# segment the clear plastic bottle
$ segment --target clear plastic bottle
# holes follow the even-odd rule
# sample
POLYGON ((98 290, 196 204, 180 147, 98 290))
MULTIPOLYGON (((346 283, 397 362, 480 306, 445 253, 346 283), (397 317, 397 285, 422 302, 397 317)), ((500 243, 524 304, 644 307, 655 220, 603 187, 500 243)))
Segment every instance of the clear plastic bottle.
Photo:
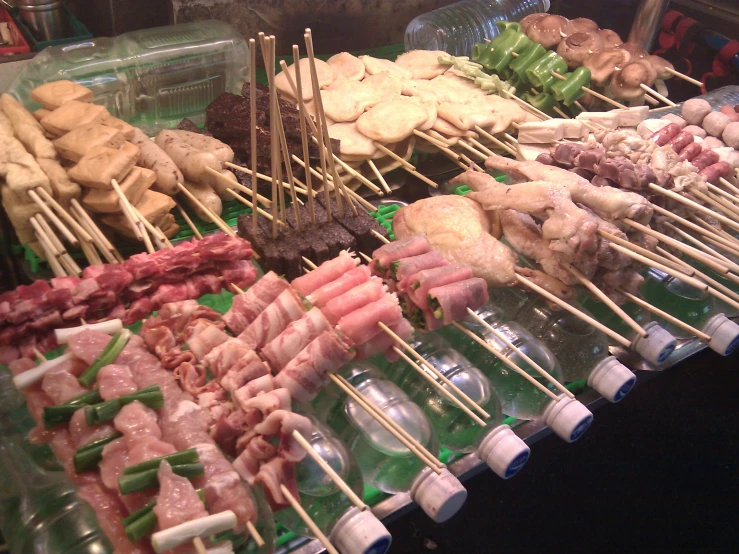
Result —
MULTIPOLYGON (((593 418, 592 413, 578 401, 561 395, 555 401, 506 365, 486 349, 453 327, 443 328, 440 334, 449 337, 453 345, 475 366, 484 372, 492 384, 502 403, 504 413, 519 419, 533 420, 541 417, 552 430, 565 441, 574 442, 589 428, 593 418)), ((560 382, 564 381, 562 370, 554 354, 518 323, 505 321, 502 310, 489 304, 477 312, 483 319, 501 333, 515 346, 560 382)), ((518 354, 477 321, 468 318, 461 323, 482 338, 491 346, 510 359, 535 379, 555 393, 556 389, 518 354)))
MULTIPOLYGON (((448 520, 460 509, 466 500, 467 492, 457 478, 446 469, 438 474, 434 472, 392 435, 353 399, 348 397, 334 385, 330 385, 312 403, 318 418, 327 423, 349 447, 356 456, 366 482, 381 491, 393 494, 409 492, 412 500, 419 504, 426 514, 438 523, 448 520)), ((439 443, 432 425, 422 410, 395 384, 388 380, 379 369, 367 362, 353 362, 344 368, 341 373, 369 401, 397 424, 435 456, 439 454, 439 443)))
MULTIPOLYGON (((361 511, 355 507, 348 498, 311 457, 307 457, 296 465, 296 478, 302 506, 322 531, 342 554, 384 554, 390 548, 391 536, 384 526, 369 510, 361 511)), ((310 442, 313 448, 359 497, 363 497, 364 485, 361 469, 354 455, 332 430, 311 414, 309 406, 295 407, 313 422, 310 442)), ((289 530, 301 535, 313 536, 304 522, 292 508, 287 508, 275 513, 275 519, 289 530)))
MULTIPOLYGON (((728 319, 725 314, 720 312, 712 296, 706 292, 693 287, 655 268, 651 268, 647 271, 642 290, 645 299, 655 306, 675 317, 699 329, 711 336, 708 346, 719 354, 726 356, 732 353, 739 344, 739 325, 728 319)), ((665 321, 665 327, 678 338, 690 338, 694 336, 674 325, 665 321)))
POLYGON ((443 338, 436 333, 418 333, 409 344, 441 373, 490 415, 484 427, 474 421, 456 405, 451 402, 403 360, 394 363, 385 372, 388 377, 400 386, 425 412, 435 429, 441 445, 451 451, 464 453, 475 452, 496 474, 505 479, 512 477, 524 466, 530 455, 530 448, 518 437, 508 425, 502 425, 503 415, 500 399, 485 375, 458 352, 443 338))
POLYGON ((75 81, 91 89, 95 96, 94 103, 105 105, 111 114, 140 127, 146 132, 152 134, 161 129, 175 127, 180 120, 186 117, 198 123, 203 123, 205 107, 222 92, 240 93, 242 85, 248 78, 248 44, 233 26, 215 20, 210 20, 129 32, 114 38, 96 38, 73 44, 46 48, 31 61, 12 85, 9 92, 31 109, 42 107, 31 100, 30 93, 32 89, 46 82, 64 79, 75 81))
POLYGON ((484 39, 491 39, 498 35, 498 30, 494 24, 496 20, 518 21, 530 14, 549 11, 550 0, 464 0, 418 16, 409 23, 405 33, 405 50, 442 50, 453 55, 470 55, 475 44, 482 43, 484 39))

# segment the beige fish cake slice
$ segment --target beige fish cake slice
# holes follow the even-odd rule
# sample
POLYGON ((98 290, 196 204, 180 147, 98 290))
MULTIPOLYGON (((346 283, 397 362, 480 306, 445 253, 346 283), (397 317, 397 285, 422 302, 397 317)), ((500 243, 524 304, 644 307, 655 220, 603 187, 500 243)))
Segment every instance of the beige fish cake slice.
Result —
MULTIPOLYGON (((300 69, 303 101, 307 102, 313 98, 313 94, 312 81, 309 62, 309 58, 304 58, 299 61, 300 65, 300 69)), ((334 71, 327 63, 319 59, 315 59, 316 70, 319 86, 319 88, 324 88, 332 83, 334 77, 334 71)), ((291 98, 293 97, 293 92, 284 70, 275 76, 274 85, 283 94, 291 98)), ((297 80, 295 76, 295 63, 287 67, 287 72, 297 87, 297 80)))
POLYGON ((381 100, 380 94, 373 88, 361 82, 344 79, 336 80, 326 89, 320 92, 326 116, 338 123, 354 121, 363 113, 381 100))
POLYGON ((366 75, 362 83, 374 89, 380 96, 381 101, 388 101, 393 100, 400 96, 403 88, 402 84, 404 80, 396 75, 393 75, 386 71, 371 75, 366 75))
POLYGON ((379 103, 359 117, 357 121, 357 129, 366 136, 374 140, 385 143, 392 143, 399 142, 412 135, 414 129, 418 128, 426 122, 428 115, 426 109, 407 101, 398 100, 379 103))
POLYGON ((367 55, 363 55, 358 58, 364 63, 366 71, 369 75, 373 75, 379 73, 387 71, 392 75, 405 79, 409 79, 413 77, 412 72, 404 68, 389 60, 377 58, 367 55))
POLYGON ((371 158, 377 155, 379 151, 374 144, 373 140, 358 131, 356 121, 349 123, 337 123, 329 127, 329 136, 333 139, 340 140, 340 154, 343 159, 357 160, 371 158))
POLYGON ((342 52, 331 57, 327 60, 327 64, 333 69, 336 77, 340 76, 346 79, 356 81, 361 81, 365 76, 366 69, 364 63, 358 58, 347 52, 342 52))
POLYGON ((395 64, 411 72, 413 79, 431 79, 445 73, 451 66, 438 63, 439 56, 447 54, 445 52, 436 50, 415 50, 402 54, 396 59, 395 64))
POLYGON ((486 127, 493 125, 498 120, 498 116, 486 105, 478 103, 472 103, 466 104, 451 102, 445 102, 438 105, 438 115, 462 131, 472 130, 475 126, 486 127))

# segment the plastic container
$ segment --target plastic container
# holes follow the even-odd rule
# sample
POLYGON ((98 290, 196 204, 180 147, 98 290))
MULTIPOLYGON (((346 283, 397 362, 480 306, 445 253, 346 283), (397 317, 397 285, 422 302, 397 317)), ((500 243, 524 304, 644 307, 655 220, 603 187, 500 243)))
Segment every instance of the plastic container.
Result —
MULTIPOLYGON (((466 499, 467 492, 457 478, 445 469, 437 474, 429 468, 404 445, 392 435, 353 399, 346 396, 336 385, 331 384, 312 403, 318 417, 334 430, 355 455, 362 470, 365 482, 384 492, 394 494, 408 491, 412 499, 437 523, 446 521, 459 511, 466 499)), ((427 449, 434 457, 439 455, 439 442, 432 425, 422 410, 395 384, 388 380, 378 368, 367 362, 352 362, 340 372, 369 401, 427 449)))
MULTIPOLYGON (((662 310, 711 336, 708 346, 716 352, 724 356, 731 354, 739 345, 739 325, 728 319, 725 314, 720 312, 712 296, 706 292, 695 288, 655 268, 649 268, 642 289, 645 299, 662 310)), ((665 321, 664 326, 678 338, 693 338, 692 334, 670 323, 665 321)))
POLYGON ((70 36, 53 40, 45 40, 36 39, 32 31, 28 28, 23 20, 19 15, 17 9, 12 10, 11 14, 18 27, 26 38, 32 50, 39 52, 47 47, 63 45, 77 42, 88 39, 92 39, 92 35, 85 25, 79 21, 66 6, 61 9, 67 19, 70 31, 70 36))
POLYGON ((95 96, 94 102, 105 106, 111 114, 139 127, 151 134, 165 128, 172 128, 184 117, 203 124, 205 107, 222 92, 239 93, 248 75, 248 44, 234 27, 220 21, 210 20, 130 32, 114 38, 98 38, 79 43, 47 48, 32 60, 10 88, 10 93, 33 110, 41 106, 31 101, 30 93, 32 89, 46 82, 62 79, 75 81, 91 89, 95 96))
POLYGON ((0 22, 7 23, 12 39, 13 45, 6 45, 0 46, 0 56, 16 54, 29 53, 31 50, 29 45, 18 26, 16 24, 8 11, 4 8, 0 6, 0 22))
MULTIPOLYGON (((391 537, 384 525, 369 511, 360 512, 311 457, 307 457, 296 465, 295 473, 302 506, 322 531, 343 554, 384 554, 390 547, 391 537)), ((361 469, 353 454, 331 429, 301 407, 300 412, 311 420, 313 425, 310 442, 314 449, 361 499, 364 487, 361 469)), ((304 522, 292 508, 287 508, 275 513, 275 519, 287 529, 299 535, 313 536, 304 522)))
POLYGON ((385 373, 407 393, 424 411, 436 431, 441 446, 451 451, 464 453, 475 452, 496 474, 505 479, 512 477, 524 466, 530 455, 530 448, 506 425, 502 425, 503 415, 500 399, 485 375, 458 352, 443 338, 436 333, 417 333, 415 339, 408 343, 444 376, 491 416, 484 427, 474 420, 424 379, 418 372, 402 359, 385 369, 385 373))
POLYGON ((442 50, 457 56, 471 54, 473 46, 498 35, 494 21, 499 20, 518 21, 529 14, 549 11, 550 0, 464 0, 418 16, 409 23, 405 33, 405 50, 442 50))

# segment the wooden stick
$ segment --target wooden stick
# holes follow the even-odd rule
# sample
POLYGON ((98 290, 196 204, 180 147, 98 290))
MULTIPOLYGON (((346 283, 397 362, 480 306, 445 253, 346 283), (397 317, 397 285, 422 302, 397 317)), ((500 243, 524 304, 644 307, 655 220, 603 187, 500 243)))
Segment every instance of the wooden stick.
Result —
POLYGON ((83 272, 79 266, 69 254, 58 237, 56 235, 43 217, 40 213, 35 216, 37 220, 49 239, 55 250, 59 252, 58 259, 67 272, 67 274, 81 276, 83 272))
MULTIPOLYGON (((230 162, 226 162, 223 164, 230 168, 247 174, 248 175, 253 176, 253 172, 248 168, 234 164, 230 162)), ((257 179, 262 180, 270 183, 273 179, 269 176, 261 173, 257 173, 257 179)), ((258 194, 258 200, 261 202, 270 204, 266 207, 271 207, 271 200, 270 200, 262 195, 258 194)), ((282 181, 279 183, 284 188, 289 190, 290 186, 287 182, 282 181)), ((302 192, 306 192, 300 190, 300 187, 295 190, 302 192)), ((294 179, 296 183, 300 183, 295 177, 294 179)), ((304 187, 306 185, 301 185, 304 187)))
POLYGON ((209 208, 203 204, 188 190, 180 183, 176 183, 181 192, 187 196, 191 201, 197 205, 208 215, 212 222, 222 230, 226 234, 232 237, 236 236, 235 232, 214 212, 209 208))
POLYGON ((552 110, 554 111, 564 119, 572 119, 567 114, 560 109, 555 106, 552 106, 552 110))
POLYGON ((448 148, 452 145, 450 143, 439 138, 434 137, 424 132, 417 129, 413 129, 413 134, 425 140, 435 146, 439 147, 448 148))
POLYGON ((468 137, 467 140, 475 146, 482 152, 489 156, 493 156, 494 152, 481 143, 475 139, 471 137, 468 137))
POLYGON ((713 239, 718 242, 724 244, 727 249, 736 250, 736 254, 739 255, 739 241, 735 243, 719 234, 716 230, 706 223, 701 219, 695 219, 704 226, 698 225, 682 217, 672 213, 665 209, 655 205, 652 205, 655 211, 704 236, 713 239))
POLYGON ((103 263, 95 247, 96 242, 89 243, 83 239, 80 243, 80 246, 85 256, 88 261, 89 265, 102 265, 103 263))
POLYGON ((650 94, 664 103, 669 106, 674 107, 678 105, 673 102, 655 90, 643 83, 638 86, 644 91, 650 94))
POLYGON ((361 258, 368 264, 372 262, 372 259, 364 253, 360 251, 358 253, 361 258))
POLYGON ((159 226, 155 226, 157 233, 161 238, 161 239, 167 247, 167 248, 172 249, 174 248, 173 244, 170 241, 166 235, 159 226))
MULTIPOLYGON (((254 210, 254 205, 251 201, 246 199, 241 196, 234 190, 228 189, 226 192, 232 196, 237 200, 253 210, 254 210)), ((256 209, 258 213, 270 221, 272 221, 273 216, 261 208, 257 206, 256 209)), ((284 227, 287 225, 278 219, 277 224, 284 227)))
POLYGON ((60 258, 61 254, 59 250, 52 241, 44 229, 37 220, 36 216, 31 216, 29 220, 36 234, 41 242, 47 243, 48 249, 52 256, 56 259, 60 258))
MULTIPOLYGON (((159 227, 155 226, 144 217, 143 216, 138 209, 134 207, 134 213, 144 226, 148 232, 160 242, 167 246, 168 239, 167 238, 159 227)), ((171 248, 171 245, 168 246, 171 248)))
POLYGON ((733 192, 734 194, 739 195, 739 188, 738 188, 731 183, 726 179, 722 177, 719 178, 719 183, 721 184, 733 192))
POLYGON ((255 542, 258 547, 261 548, 266 544, 263 538, 254 525, 251 521, 247 521, 246 526, 249 533, 252 538, 255 542))
POLYGON ((460 139, 457 144, 468 151, 477 156, 482 160, 486 160, 489 156, 478 150, 473 147, 465 142, 464 139, 460 139))
POLYGON ((342 391, 350 397, 394 437, 425 464, 436 473, 439 474, 444 467, 430 452, 385 414, 370 402, 345 379, 334 374, 327 374, 327 377, 333 381, 342 391))
POLYGON ((291 435, 304 449, 307 453, 319 466, 356 507, 363 511, 369 508, 348 485, 311 445, 312 444, 295 429, 291 435))
POLYGON ((32 216, 29 220, 34 227, 38 241, 40 244, 45 255, 47 261, 52 271, 56 277, 66 276, 67 274, 56 257, 49 239, 43 232, 39 225, 37 229, 38 224, 32 216))
POLYGON ((420 355, 418 352, 382 322, 378 322, 378 326, 387 334, 414 357, 419 362, 427 368, 442 382, 461 398, 478 413, 488 420, 492 416, 482 408, 464 392, 455 385, 431 363, 420 355))
POLYGON ((57 202, 46 190, 39 186, 36 191, 45 201, 53 207, 56 211, 72 228, 77 235, 84 241, 89 243, 93 242, 91 235, 70 215, 68 211, 57 202))
POLYGON ((416 167, 390 149, 375 140, 373 143, 375 147, 388 156, 401 163, 401 165, 412 171, 416 171, 416 167))
MULTIPOLYGON (((704 251, 708 256, 717 258, 729 264, 734 264, 730 259, 714 249, 704 244, 699 240, 688 233, 669 222, 664 222, 664 225, 699 249, 704 251)), ((712 239, 703 237, 705 240, 710 242, 712 239)))
POLYGON ((517 280, 522 284, 581 319, 621 344, 627 348, 631 348, 631 341, 599 322, 589 315, 556 296, 523 276, 516 274, 517 280))
MULTIPOLYGON (((148 229, 144 223, 144 218, 140 213, 134 206, 129 203, 130 208, 132 213, 141 232, 144 240, 145 246, 149 254, 155 253, 155 250, 149 235, 148 229)), ((155 238, 158 240, 155 233, 155 238)))
MULTIPOLYGON (((598 230, 598 234, 602 237, 614 243, 652 260, 653 260, 657 263, 661 263, 668 266, 671 266, 675 269, 681 271, 681 267, 671 262, 663 257, 645 248, 621 238, 606 231, 598 230)), ((687 272, 687 274, 692 276, 691 272, 687 272)))
MULTIPOLYGON (((214 177, 222 182, 230 188, 233 188, 247 194, 253 198, 253 190, 237 182, 232 180, 210 167, 204 169, 214 177)), ((259 202, 263 203, 268 209, 271 205, 271 200, 258 193, 256 196, 259 202)), ((243 169, 229 162, 223 165, 230 165, 237 169, 243 169)), ((248 173, 251 174, 250 170, 248 173)))
POLYGON ((614 100, 591 89, 583 86, 582 89, 589 93, 593 96, 620 109, 628 109, 628 107, 614 100))
POLYGON ((426 371, 412 360, 401 350, 396 345, 392 349, 411 367, 425 380, 443 396, 454 404, 479 425, 484 428, 487 423, 474 413, 460 400, 446 389, 440 382, 435 379, 426 371))
POLYGON ((611 245, 611 247, 616 250, 640 262, 649 267, 654 267, 682 281, 691 286, 700 290, 705 290, 709 287, 699 280, 681 271, 675 269, 671 266, 666 265, 640 255, 616 244, 611 245))
MULTIPOLYGON (((620 317, 638 334, 644 337, 648 336, 648 332, 642 327, 618 305, 578 270, 572 266, 566 267, 570 273, 595 296, 605 304, 620 317)), ((626 251, 617 245, 612 245, 613 248, 618 248, 626 251)))
POLYGON ((616 290, 630 301, 651 312, 674 325, 692 334, 707 343, 711 341, 711 336, 690 325, 666 312, 656 307, 642 299, 620 288, 616 290))
MULTIPOLYGON (((717 259, 679 241, 632 220, 628 218, 623 218, 622 221, 629 226, 655 238, 690 256, 707 265, 713 269, 721 273, 728 273, 729 269, 725 264, 720 263, 717 259)), ((737 268, 739 271, 739 264, 737 268)))
POLYGON ((61 221, 51 210, 47 204, 41 200, 37 193, 33 190, 27 190, 28 194, 31 198, 39 207, 44 214, 51 220, 54 225, 64 236, 68 242, 74 246, 78 246, 79 242, 77 238, 61 221))
POLYGON ((714 199, 698 190, 692 186, 690 192, 702 200, 707 204, 715 207, 718 209, 728 217, 736 221, 739 217, 735 206, 728 206, 725 204, 714 199))
MULTIPOLYGON (((735 195, 717 186, 710 183, 705 183, 708 190, 723 197, 728 200, 735 205, 739 202, 739 198, 735 195)), ((730 183, 726 182, 730 185, 730 183)))
POLYGON ((202 539, 200 536, 193 538, 192 543, 194 547, 197 552, 197 554, 208 554, 202 539))
POLYGON ((269 38, 265 38, 264 33, 259 33, 259 37, 268 78, 270 102, 270 137, 271 169, 270 173, 272 186, 271 191, 272 239, 275 240, 278 235, 277 221, 279 216, 277 211, 278 189, 278 182, 277 175, 279 164, 276 123, 276 119, 277 115, 275 106, 277 102, 276 94, 276 90, 274 86, 274 60, 271 56, 272 52, 272 46, 269 38))
POLYGON ((120 188, 116 180, 114 178, 111 182, 113 189, 118 197, 118 202, 119 206, 130 226, 134 234, 135 238, 139 241, 144 241, 144 237, 137 218, 132 211, 132 206, 120 188))
MULTIPOLYGON (((350 189, 345 187, 345 192, 369 211, 377 211, 377 208, 358 194, 350 189)), ((292 159, 297 163, 307 170, 307 174, 308 172, 312 173, 319 178, 323 180, 323 176, 313 168, 306 165, 304 161, 293 154, 292 159)), ((333 191, 334 189, 333 181, 330 179, 330 175, 325 175, 329 179, 331 184, 327 190, 333 191)))
POLYGON ((576 396, 570 391, 554 377, 515 345, 502 333, 491 325, 471 309, 467 307, 467 313, 480 324, 493 334, 497 339, 501 341, 515 352, 534 369, 545 378, 561 392, 572 399, 576 396))
POLYGON ((514 94, 506 90, 502 90, 501 93, 507 98, 516 102, 529 111, 543 120, 547 120, 552 119, 552 117, 519 98, 514 94))
POLYGON ((734 230, 739 231, 739 223, 700 204, 681 195, 670 190, 665 189, 653 183, 648 186, 652 190, 670 198, 678 202, 690 207, 699 212, 707 215, 716 219, 734 230))
MULTIPOLYGON (((374 162, 368 158, 367 163, 371 170, 374 174, 385 192, 391 195, 392 191, 388 184, 382 175, 374 162)), ((382 195, 382 193, 379 194, 382 195)))
POLYGON ((298 501, 284 484, 280 484, 280 489, 283 495, 288 501, 293 509, 299 516, 313 534, 321 543, 329 554, 340 554, 330 542, 326 536, 303 508, 298 501))
POLYGON ((451 323, 458 329, 466 335, 471 338, 501 361, 519 375, 528 381, 545 394, 554 400, 558 400, 558 396, 542 384, 507 357, 498 351, 484 340, 471 331, 455 321, 451 323))
POLYGON ((674 76, 682 79, 690 83, 702 88, 703 84, 702 82, 690 77, 685 74, 668 67, 664 67, 665 71, 674 76))
POLYGON ((497 145, 504 150, 513 155, 517 158, 519 153, 514 149, 483 129, 479 126, 475 125, 475 129, 479 134, 497 145))
POLYGON ((80 223, 93 238, 94 243, 97 248, 104 256, 108 263, 116 264, 121 263, 122 257, 119 253, 116 257, 117 252, 112 245, 103 234, 96 226, 90 224, 92 222, 88 214, 82 210, 78 203, 75 207, 76 200, 72 198, 71 207, 71 211, 79 218, 80 223))
MULTIPOLYGON (((293 44, 293 58, 295 69, 296 79, 298 86, 293 88, 296 93, 295 97, 298 101, 298 105, 302 146, 303 158, 310 161, 308 139, 308 135, 306 125, 306 111, 303 99, 299 58, 299 47, 293 44)), ((316 220, 314 206, 314 199, 312 194, 308 194, 308 208, 310 220, 312 225, 316 226, 316 220)), ((313 191, 310 172, 306 172, 306 190, 313 191)), ((283 72, 288 77, 288 82, 292 83, 292 79, 287 71, 283 72)), ((308 116, 307 120, 313 125, 313 121, 308 116)))
POLYGON ((199 240, 203 238, 201 234, 192 220, 187 214, 180 204, 176 203, 179 212, 192 231, 194 236, 199 240))
POLYGON ((713 238, 718 239, 717 237, 723 238, 726 243, 730 244, 735 248, 739 248, 739 239, 738 239, 721 228, 716 228, 697 214, 691 214, 691 219, 700 225, 704 229, 710 233, 712 233, 713 238))
MULTIPOLYGON (((257 148, 256 103, 256 42, 253 38, 249 40, 250 66, 250 135, 251 171, 251 180, 252 198, 260 199, 257 192, 258 182, 257 148)), ((257 236, 258 232, 258 215, 254 213, 252 219, 252 232, 253 236, 257 236)), ((271 201, 267 206, 271 207, 271 201)))

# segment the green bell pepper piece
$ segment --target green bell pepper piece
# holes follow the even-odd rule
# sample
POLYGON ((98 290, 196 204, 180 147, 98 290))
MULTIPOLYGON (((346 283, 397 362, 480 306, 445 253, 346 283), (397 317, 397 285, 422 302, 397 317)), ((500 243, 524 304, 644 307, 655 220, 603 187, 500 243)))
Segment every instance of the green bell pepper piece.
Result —
POLYGON ((547 50, 541 45, 532 41, 521 53, 520 51, 518 57, 512 61, 509 67, 513 73, 517 74, 523 84, 528 84, 529 80, 525 70, 530 67, 536 62, 546 55, 547 50))
POLYGON ((559 105, 554 97, 548 93, 540 93, 535 95, 529 94, 524 99, 530 104, 541 111, 553 117, 562 117, 554 111, 553 107, 559 107, 559 105))
POLYGON ((529 81, 533 86, 545 92, 549 92, 551 88, 558 80, 556 77, 552 76, 552 72, 563 74, 567 72, 567 65, 564 59, 555 52, 551 51, 530 66, 525 71, 529 81))
POLYGON ((566 106, 570 106, 577 100, 586 94, 582 87, 590 85, 591 71, 583 66, 576 69, 572 72, 565 75, 566 80, 560 80, 551 87, 551 92, 558 101, 563 102, 566 106))
POLYGON ((498 20, 494 22, 494 23, 500 33, 511 28, 520 33, 521 29, 520 23, 516 22, 513 22, 505 20, 498 20))

